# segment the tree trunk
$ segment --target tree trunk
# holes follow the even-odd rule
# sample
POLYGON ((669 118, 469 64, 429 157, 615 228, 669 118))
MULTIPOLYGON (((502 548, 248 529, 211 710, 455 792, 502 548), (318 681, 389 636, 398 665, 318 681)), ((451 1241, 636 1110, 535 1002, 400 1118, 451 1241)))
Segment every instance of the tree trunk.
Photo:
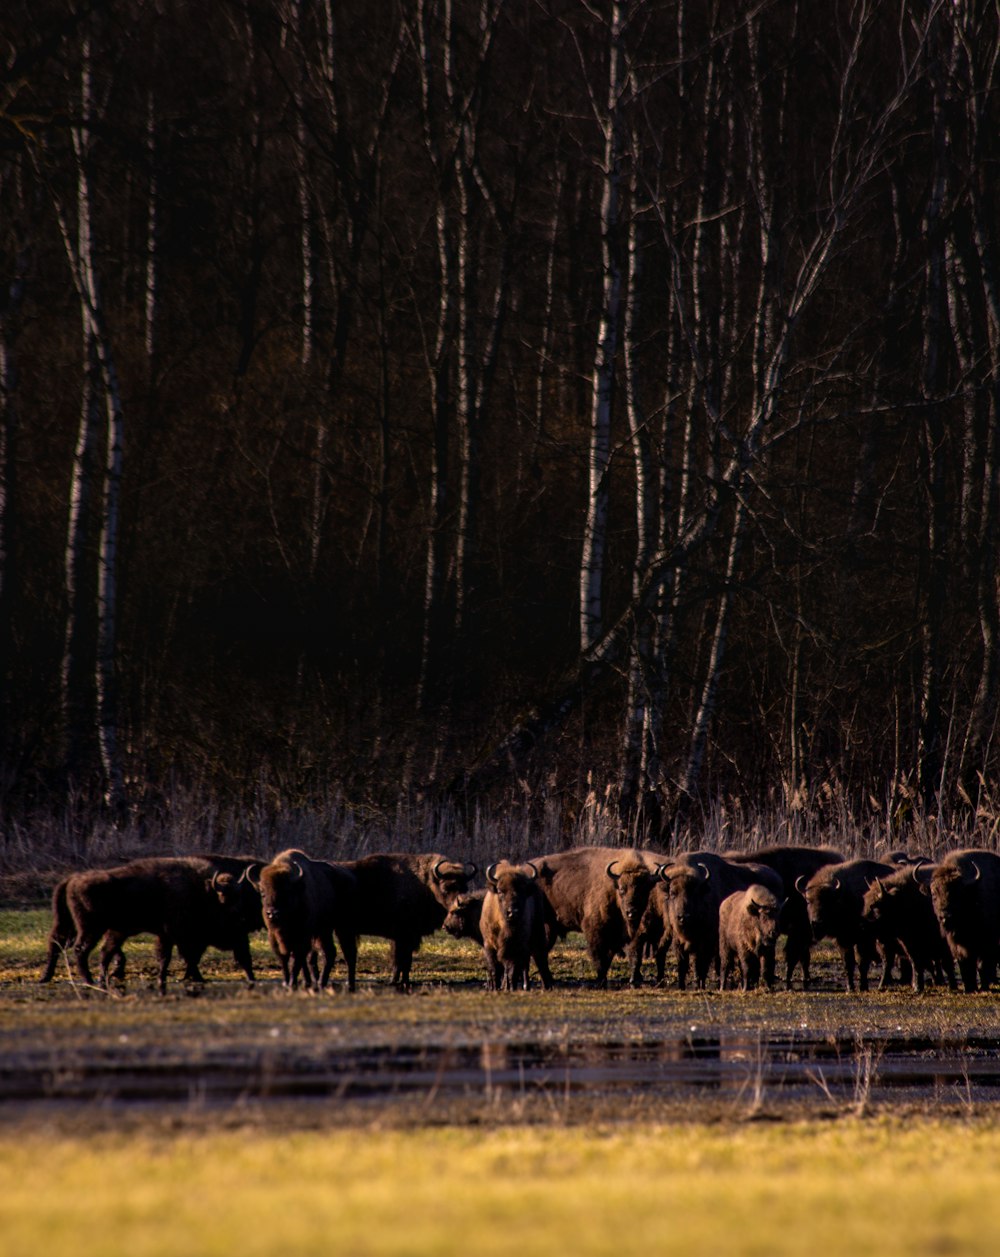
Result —
POLYGON ((591 394, 588 494, 580 579, 580 650, 587 651, 601 635, 604 617, 603 596, 608 526, 612 412, 619 327, 622 270, 619 220, 622 147, 621 112, 626 73, 621 37, 626 8, 625 0, 612 0, 608 45, 608 73, 606 111, 597 117, 604 134, 601 212, 602 295, 591 394))

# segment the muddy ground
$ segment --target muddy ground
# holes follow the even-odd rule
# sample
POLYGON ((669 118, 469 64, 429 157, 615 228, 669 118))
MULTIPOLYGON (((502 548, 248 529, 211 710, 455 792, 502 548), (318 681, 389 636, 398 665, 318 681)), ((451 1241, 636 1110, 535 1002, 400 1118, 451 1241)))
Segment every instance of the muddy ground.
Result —
POLYGON ((492 995, 484 989, 475 947, 438 935, 426 942, 414 965, 415 988, 404 996, 387 986, 387 948, 376 941, 362 945, 357 994, 285 992, 262 939, 253 944, 259 982, 250 990, 224 954, 208 954, 203 987, 185 987, 175 967, 167 997, 156 995, 150 947, 145 939, 130 942, 128 985, 116 992, 84 991, 63 966, 50 986, 37 985, 47 923, 45 912, 18 910, 0 914, 0 1121, 118 1122, 153 1117, 185 1122, 247 1120, 292 1124, 485 1122, 511 1120, 566 1123, 679 1117, 705 1120, 829 1117, 885 1111, 989 1112, 1000 1100, 1000 995, 893 989, 853 995, 843 990, 839 958, 824 944, 815 952, 815 989, 749 993, 624 987, 624 967, 614 970, 610 990, 593 990, 582 942, 574 936, 552 954, 557 989, 492 995))

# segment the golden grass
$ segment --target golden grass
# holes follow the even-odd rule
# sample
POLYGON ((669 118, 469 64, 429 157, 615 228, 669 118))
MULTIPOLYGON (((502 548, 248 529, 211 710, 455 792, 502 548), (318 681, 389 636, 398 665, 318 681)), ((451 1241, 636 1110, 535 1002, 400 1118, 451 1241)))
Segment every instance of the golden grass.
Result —
POLYGON ((980 1123, 889 1120, 874 1122, 640 1126, 581 1129, 510 1127, 484 1129, 265 1131, 249 1128, 213 1133, 111 1134, 72 1137, 36 1131, 0 1133, 0 1236, 5 1257, 174 1257, 185 1255, 343 1254, 347 1257, 543 1254, 728 1253, 828 1257, 927 1253, 994 1254, 1000 1244, 1000 1129, 980 1123))

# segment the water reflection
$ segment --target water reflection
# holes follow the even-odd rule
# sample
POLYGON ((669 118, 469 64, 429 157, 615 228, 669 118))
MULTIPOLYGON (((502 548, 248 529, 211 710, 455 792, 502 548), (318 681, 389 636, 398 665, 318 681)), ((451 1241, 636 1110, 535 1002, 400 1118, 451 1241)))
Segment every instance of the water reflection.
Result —
POLYGON ((549 1092, 563 1096, 586 1093, 670 1098, 687 1093, 738 1097, 747 1092, 834 1098, 880 1093, 931 1097, 954 1096, 991 1102, 1000 1101, 1000 1053, 995 1039, 915 1040, 902 1037, 866 1041, 852 1037, 767 1036, 754 1031, 692 1029, 689 1033, 657 1038, 519 1043, 498 1041, 418 1047, 389 1046, 359 1049, 318 1046, 308 1049, 279 1044, 235 1055, 229 1051, 191 1062, 136 1053, 125 1041, 86 1060, 77 1053, 66 1063, 28 1053, 6 1058, 0 1071, 0 1103, 38 1099, 84 1100, 102 1095, 126 1102, 187 1099, 193 1080, 208 1099, 344 1097, 381 1102, 408 1096, 488 1095, 493 1098, 549 1092))

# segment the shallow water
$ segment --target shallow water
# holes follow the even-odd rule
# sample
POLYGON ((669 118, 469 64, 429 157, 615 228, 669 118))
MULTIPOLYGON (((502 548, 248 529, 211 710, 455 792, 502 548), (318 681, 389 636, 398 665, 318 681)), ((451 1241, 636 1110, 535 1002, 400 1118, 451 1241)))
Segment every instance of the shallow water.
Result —
POLYGON ((230 1104, 240 1101, 343 1099, 374 1106, 420 1097, 436 1102, 475 1096, 575 1095, 586 1094, 673 1099, 758 1093, 785 1100, 947 1100, 988 1105, 1000 1101, 1000 1043, 994 1038, 930 1039, 892 1038, 776 1037, 736 1031, 636 1042, 590 1042, 583 1044, 492 1043, 459 1046, 342 1048, 290 1047, 206 1050, 189 1059, 168 1049, 132 1048, 127 1044, 5 1053, 0 1065, 0 1108, 42 1102, 68 1104, 103 1102, 125 1105, 172 1103, 230 1104))

